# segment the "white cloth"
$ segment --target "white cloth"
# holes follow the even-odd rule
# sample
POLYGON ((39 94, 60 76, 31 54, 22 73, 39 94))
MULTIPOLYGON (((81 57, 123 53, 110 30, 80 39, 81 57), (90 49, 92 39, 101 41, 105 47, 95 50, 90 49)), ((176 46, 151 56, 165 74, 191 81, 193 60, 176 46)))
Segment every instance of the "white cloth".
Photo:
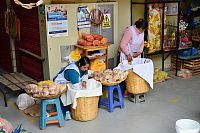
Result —
POLYGON ((133 70, 136 74, 143 78, 146 82, 147 80, 147 84, 148 82, 150 86, 153 90, 153 82, 154 68, 152 60, 144 58, 135 58, 132 62, 133 70))
POLYGON ((124 60, 120 63, 119 63, 117 67, 113 69, 120 69, 121 70, 126 71, 133 68, 133 66, 132 65, 128 63, 128 60, 124 60))
POLYGON ((72 108, 76 109, 77 103, 76 99, 80 97, 86 97, 101 96, 102 94, 102 84, 99 82, 93 79, 89 79, 87 82, 87 87, 86 89, 82 89, 78 88, 71 84, 68 84, 68 91, 65 93, 61 95, 61 100, 64 106, 66 106, 72 104, 72 108))
POLYGON ((134 58, 132 62, 130 63, 132 64, 128 64, 128 60, 124 60, 120 63, 119 63, 117 67, 113 69, 118 69, 126 71, 126 70, 133 69, 133 73, 134 72, 146 81, 147 81, 147 82, 153 90, 153 82, 154 68, 152 60, 144 58, 134 58))

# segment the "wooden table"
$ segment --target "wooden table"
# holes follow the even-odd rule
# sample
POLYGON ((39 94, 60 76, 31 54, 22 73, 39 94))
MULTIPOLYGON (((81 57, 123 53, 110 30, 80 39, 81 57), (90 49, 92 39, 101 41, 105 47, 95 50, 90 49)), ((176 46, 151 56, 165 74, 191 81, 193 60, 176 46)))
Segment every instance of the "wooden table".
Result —
POLYGON ((7 107, 7 94, 13 93, 18 94, 23 93, 21 92, 25 92, 24 90, 26 85, 30 83, 36 83, 38 82, 33 79, 21 73, 15 72, 17 73, 8 73, 0 75, 0 90, 4 97, 5 107, 7 107))
POLYGON ((107 45, 97 46, 87 46, 75 45, 75 47, 82 49, 84 53, 83 55, 87 56, 90 60, 102 58, 106 58, 105 59, 106 68, 108 68, 108 50, 109 44, 105 44, 107 45), (97 51, 95 50, 105 50, 105 55, 101 56, 91 57, 89 56, 89 52, 93 51, 97 51))

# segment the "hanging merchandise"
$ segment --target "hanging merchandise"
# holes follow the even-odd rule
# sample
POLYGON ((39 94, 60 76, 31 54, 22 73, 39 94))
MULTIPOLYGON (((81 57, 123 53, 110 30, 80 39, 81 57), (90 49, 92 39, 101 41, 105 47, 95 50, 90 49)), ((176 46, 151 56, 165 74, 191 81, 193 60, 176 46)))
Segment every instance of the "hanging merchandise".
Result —
POLYGON ((91 62, 90 70, 95 71, 102 71, 106 69, 106 64, 104 62, 99 60, 100 59, 95 59, 95 60, 91 62))
POLYGON ((17 28, 18 30, 17 25, 17 17, 13 9, 6 9, 8 10, 4 13, 5 17, 5 22, 4 26, 5 24, 6 33, 10 35, 12 38, 16 38, 17 36, 17 28))
POLYGON ((162 27, 161 24, 161 16, 162 8, 161 10, 158 4, 153 4, 155 5, 149 5, 148 24, 149 22, 148 33, 148 41, 150 45, 148 52, 149 53, 153 53, 157 51, 161 50, 161 35, 162 37, 161 32, 162 27))
POLYGON ((20 5, 24 8, 29 9, 33 9, 31 8, 36 7, 42 4, 43 4, 44 0, 39 0, 38 2, 34 3, 25 4, 21 2, 18 0, 14 0, 14 2, 18 5, 20 5))
POLYGON ((104 14, 98 9, 93 9, 90 11, 90 15, 88 16, 90 16, 90 20, 92 24, 97 25, 103 24, 102 23, 104 19, 104 14))

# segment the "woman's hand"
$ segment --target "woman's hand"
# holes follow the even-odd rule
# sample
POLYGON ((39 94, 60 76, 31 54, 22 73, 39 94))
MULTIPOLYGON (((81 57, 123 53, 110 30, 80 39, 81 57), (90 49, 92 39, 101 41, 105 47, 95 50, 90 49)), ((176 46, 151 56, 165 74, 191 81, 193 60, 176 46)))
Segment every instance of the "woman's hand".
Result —
POLYGON ((129 55, 127 55, 128 62, 131 62, 132 61, 132 57, 129 53, 129 55))
POLYGON ((141 55, 141 52, 136 52, 138 53, 135 53, 133 57, 135 58, 141 55))
POLYGON ((83 81, 81 82, 82 88, 86 88, 87 86, 87 82, 85 81, 83 81))

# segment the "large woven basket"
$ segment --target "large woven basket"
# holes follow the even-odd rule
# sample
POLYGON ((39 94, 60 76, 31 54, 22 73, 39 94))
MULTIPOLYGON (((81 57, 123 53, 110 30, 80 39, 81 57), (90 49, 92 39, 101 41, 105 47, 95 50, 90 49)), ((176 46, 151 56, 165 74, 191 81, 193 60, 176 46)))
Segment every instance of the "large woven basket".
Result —
POLYGON ((92 97, 83 97, 77 98, 77 104, 76 109, 73 109, 71 106, 71 113, 72 117, 74 120, 83 121, 87 121, 95 119, 97 115, 98 109, 99 96, 96 96, 92 97))
POLYGON ((129 70, 128 73, 128 75, 125 81, 127 91, 130 93, 134 94, 138 94, 145 93, 149 91, 149 86, 147 82, 142 78, 135 73, 131 70, 129 70))

